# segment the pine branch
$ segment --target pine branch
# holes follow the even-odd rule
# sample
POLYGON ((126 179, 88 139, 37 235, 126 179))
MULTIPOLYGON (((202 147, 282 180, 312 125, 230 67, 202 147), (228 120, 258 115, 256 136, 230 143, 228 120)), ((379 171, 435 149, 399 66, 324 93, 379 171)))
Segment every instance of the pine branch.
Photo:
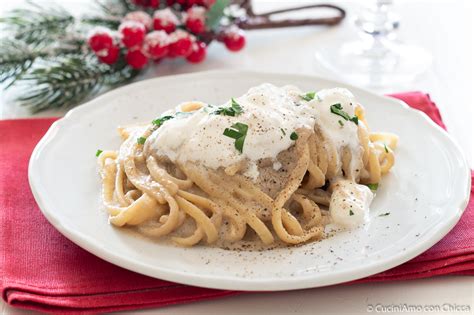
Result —
POLYGON ((69 26, 73 24, 74 20, 73 16, 63 9, 56 6, 53 9, 52 7, 44 8, 30 2, 30 8, 26 9, 17 9, 13 10, 5 17, 0 18, 0 24, 3 24, 4 28, 9 31, 12 32, 15 39, 23 41, 28 44, 39 44, 43 43, 49 39, 55 38, 59 35, 65 35, 69 26))
POLYGON ((81 22, 88 24, 92 26, 103 26, 112 29, 118 29, 121 19, 119 18, 103 16, 85 16, 81 18, 81 22))
POLYGON ((96 3, 102 14, 95 16, 85 16, 80 19, 83 23, 95 26, 104 26, 112 29, 116 29, 118 28, 123 17, 128 13, 135 10, 139 9, 129 1, 125 0, 103 0, 96 3))
POLYGON ((30 68, 35 60, 40 55, 34 51, 27 45, 21 42, 10 40, 5 40, 0 42, 0 83, 10 81, 6 88, 14 84, 17 79, 30 68))
POLYGON ((21 82, 24 86, 26 93, 19 97, 18 100, 22 105, 30 108, 33 112, 37 112, 51 108, 57 108, 74 106, 80 103, 89 97, 95 94, 104 86, 114 86, 125 83, 138 74, 138 71, 133 71, 126 65, 125 61, 121 61, 113 66, 109 66, 98 62, 95 56, 74 55, 60 58, 54 61, 48 61, 32 70, 21 77, 21 82))

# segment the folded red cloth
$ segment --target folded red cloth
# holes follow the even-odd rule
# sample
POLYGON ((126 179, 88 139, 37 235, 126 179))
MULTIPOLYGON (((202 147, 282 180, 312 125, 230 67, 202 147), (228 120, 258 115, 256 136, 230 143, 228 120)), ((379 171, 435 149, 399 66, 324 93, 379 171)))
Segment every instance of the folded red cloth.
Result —
MULTIPOLYGON (((83 250, 68 240, 52 227, 43 216, 37 206, 29 188, 27 176, 28 160, 35 145, 56 118, 42 119, 10 120, 0 121, 0 227, 0 254, 1 290, 3 299, 12 305, 24 308, 57 313, 90 313, 154 307, 213 298, 238 293, 234 291, 225 291, 206 289, 172 283, 144 276, 121 268, 106 262, 83 250)), ((471 229, 474 224, 474 198, 472 198, 458 225, 442 240, 430 249, 414 259, 402 265, 387 271, 358 281, 362 282, 410 279, 450 274, 474 274, 474 234, 471 229)), ((412 106, 425 112, 437 123, 444 127, 438 110, 427 94, 417 92, 392 95, 403 100, 412 106)))

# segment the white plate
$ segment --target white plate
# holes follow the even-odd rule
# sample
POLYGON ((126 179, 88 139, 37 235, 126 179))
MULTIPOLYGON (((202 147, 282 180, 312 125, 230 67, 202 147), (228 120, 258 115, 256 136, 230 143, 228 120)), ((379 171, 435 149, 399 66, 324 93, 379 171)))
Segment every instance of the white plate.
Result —
POLYGON ((404 103, 341 83, 310 76, 223 71, 164 77, 140 82, 115 90, 71 111, 62 119, 54 123, 34 151, 29 164, 29 181, 36 200, 47 219, 65 236, 86 250, 114 264, 150 276, 175 282, 211 288, 245 290, 284 290, 323 286, 362 278, 394 267, 420 254, 441 239, 458 221, 467 203, 470 186, 469 169, 461 151, 451 137, 421 112, 411 109, 404 103), (400 135, 400 144, 396 151, 396 163, 390 174, 384 178, 371 208, 371 222, 360 229, 340 233, 323 241, 296 247, 259 252, 236 252, 202 246, 186 249, 138 238, 108 224, 99 202, 100 184, 97 172, 95 153, 97 149, 117 149, 121 143, 115 129, 119 125, 150 120, 180 102, 195 99, 217 104, 244 93, 248 88, 264 82, 280 85, 293 84, 305 90, 315 90, 337 86, 348 87, 366 108, 368 121, 372 130, 388 131, 400 135), (389 216, 378 216, 389 211, 389 216))

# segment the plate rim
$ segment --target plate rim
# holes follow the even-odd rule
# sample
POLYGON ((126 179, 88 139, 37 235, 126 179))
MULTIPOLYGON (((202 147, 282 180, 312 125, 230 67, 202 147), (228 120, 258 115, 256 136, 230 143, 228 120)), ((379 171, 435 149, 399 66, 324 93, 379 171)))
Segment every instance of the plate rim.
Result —
POLYGON ((55 121, 35 147, 31 155, 28 166, 28 181, 34 197, 41 211, 46 218, 61 234, 80 247, 98 257, 113 264, 129 270, 155 278, 183 284, 215 289, 254 291, 278 291, 310 288, 352 281, 384 271, 399 265, 421 254, 439 241, 454 227, 461 217, 469 201, 471 182, 470 169, 465 155, 457 141, 448 133, 428 117, 425 113, 408 106, 405 102, 342 82, 311 75, 288 73, 236 70, 212 70, 206 71, 158 77, 139 81, 109 91, 83 104, 68 111, 65 116, 55 121), (158 267, 151 269, 146 265, 139 262, 129 260, 90 241, 88 236, 69 228, 67 224, 60 222, 54 215, 54 211, 49 210, 41 193, 41 184, 38 180, 39 176, 35 176, 36 162, 41 153, 53 139, 61 127, 78 115, 106 99, 123 94, 129 89, 135 89, 138 85, 149 84, 154 81, 177 79, 183 79, 188 80, 194 77, 208 76, 211 75, 248 76, 269 76, 295 78, 326 81, 334 84, 334 86, 343 85, 350 89, 357 90, 399 105, 405 110, 409 111, 416 115, 436 131, 438 135, 445 138, 443 142, 448 141, 454 146, 460 155, 465 173, 467 185, 462 193, 464 197, 454 208, 448 220, 436 223, 436 228, 427 241, 415 244, 408 250, 386 259, 379 259, 356 269, 344 270, 338 272, 336 277, 332 276, 328 277, 323 274, 310 275, 303 277, 285 278, 269 280, 265 279, 227 277, 211 275, 204 276, 194 273, 181 272, 166 268, 158 267), (252 285, 252 289, 247 288, 252 285))

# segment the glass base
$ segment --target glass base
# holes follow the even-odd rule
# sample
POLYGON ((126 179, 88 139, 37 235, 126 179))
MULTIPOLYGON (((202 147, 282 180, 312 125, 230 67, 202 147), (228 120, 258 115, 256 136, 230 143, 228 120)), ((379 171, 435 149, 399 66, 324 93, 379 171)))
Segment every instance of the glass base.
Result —
POLYGON ((430 54, 421 48, 404 44, 394 41, 368 41, 360 40, 342 44, 334 42, 322 45, 320 49, 316 52, 316 58, 320 65, 337 76, 346 81, 356 85, 377 88, 381 88, 405 84, 412 81, 420 74, 426 71, 432 63, 432 58, 430 54))

